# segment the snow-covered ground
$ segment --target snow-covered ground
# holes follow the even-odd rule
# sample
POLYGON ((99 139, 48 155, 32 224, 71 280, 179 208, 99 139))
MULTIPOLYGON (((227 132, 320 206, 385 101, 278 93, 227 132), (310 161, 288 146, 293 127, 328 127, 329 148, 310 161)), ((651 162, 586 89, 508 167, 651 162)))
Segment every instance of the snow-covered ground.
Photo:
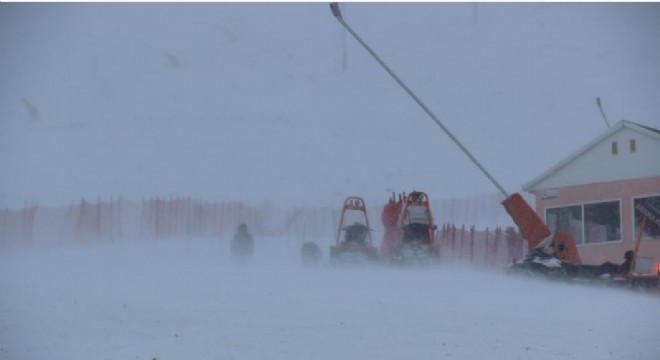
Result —
MULTIPOLYGON (((228 253, 228 239, 192 239, 140 240, 21 249, 0 252, 0 359, 96 359, 288 359, 646 359, 660 359, 660 298, 621 290, 580 286, 516 277, 456 264, 420 269, 387 268, 382 266, 342 268, 328 266, 326 258, 320 267, 303 267, 298 259, 298 241, 285 238, 259 238, 253 262, 243 266, 233 262, 228 253)), ((326 253, 330 239, 319 239, 326 253)))

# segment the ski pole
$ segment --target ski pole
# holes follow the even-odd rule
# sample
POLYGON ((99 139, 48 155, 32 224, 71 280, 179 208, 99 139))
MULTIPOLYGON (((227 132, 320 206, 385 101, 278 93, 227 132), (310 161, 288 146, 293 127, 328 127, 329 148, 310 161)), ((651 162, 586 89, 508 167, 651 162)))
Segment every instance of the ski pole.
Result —
POLYGON ((380 58, 352 29, 343 19, 339 7, 338 3, 334 2, 330 4, 332 13, 339 22, 370 54, 385 70, 432 119, 454 142, 483 173, 500 191, 507 199, 509 195, 505 190, 491 175, 467 149, 431 111, 412 91, 380 58))

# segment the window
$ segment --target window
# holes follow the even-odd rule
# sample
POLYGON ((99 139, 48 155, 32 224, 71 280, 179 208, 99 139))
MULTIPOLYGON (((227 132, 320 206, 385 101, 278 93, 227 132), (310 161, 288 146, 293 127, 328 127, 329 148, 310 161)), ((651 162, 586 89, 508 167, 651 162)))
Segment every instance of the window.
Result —
POLYGON ((611 150, 613 155, 616 155, 618 152, 618 144, 615 140, 611 145, 612 145, 611 150))
POLYGON ((631 153, 635 153, 636 151, 636 143, 635 139, 630 139, 630 151, 631 153))
POLYGON ((607 202, 588 204, 584 204, 584 219, 585 243, 600 243, 610 241, 616 241, 621 239, 620 233, 621 229, 620 222, 620 207, 618 201, 607 202))
POLYGON ((621 240, 621 224, 620 201, 609 201, 607 202, 594 203, 547 209, 546 210, 546 222, 549 228, 553 233, 562 232, 570 232, 576 245, 602 243, 621 240))
MULTIPOLYGON (((642 221, 643 213, 638 208, 640 205, 648 213, 649 213, 657 218, 660 213, 660 195, 656 196, 652 196, 636 198, 633 200, 634 216, 634 238, 637 239, 642 221)), ((648 239, 660 239, 660 226, 653 221, 647 219, 644 230, 643 238, 648 239)))
POLYGON ((546 211, 546 222, 549 228, 553 233, 562 232, 570 232, 576 245, 583 244, 583 240, 582 236, 583 232, 582 227, 582 208, 579 204, 578 206, 573 206, 548 209, 546 211))

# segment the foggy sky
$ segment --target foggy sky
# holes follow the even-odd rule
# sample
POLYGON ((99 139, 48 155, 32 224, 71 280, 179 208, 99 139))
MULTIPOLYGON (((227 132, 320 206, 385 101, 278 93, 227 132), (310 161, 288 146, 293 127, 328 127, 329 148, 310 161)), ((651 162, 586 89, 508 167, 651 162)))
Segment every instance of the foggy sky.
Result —
MULTIPOLYGON (((80 199, 122 195, 135 200, 148 196, 191 196, 211 200, 271 201, 286 204, 338 206, 347 195, 360 195, 371 201, 384 202, 391 191, 425 190, 434 199, 496 192, 495 188, 332 17, 327 3, 83 4, 2 4, 0 8, 0 207, 21 207, 26 200, 48 205, 64 205, 80 199)), ((607 130, 594 99, 600 97, 611 125, 623 119, 660 129, 660 4, 552 4, 350 3, 341 5, 348 23, 402 78, 510 192, 521 191, 522 185, 607 130)))

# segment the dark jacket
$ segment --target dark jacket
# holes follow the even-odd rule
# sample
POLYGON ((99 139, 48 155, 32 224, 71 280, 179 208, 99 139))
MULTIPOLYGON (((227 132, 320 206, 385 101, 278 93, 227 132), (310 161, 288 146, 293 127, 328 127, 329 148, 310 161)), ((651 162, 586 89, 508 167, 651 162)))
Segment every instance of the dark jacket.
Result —
POLYGON ((233 254, 237 256, 246 257, 251 256, 254 248, 254 240, 251 234, 245 230, 239 230, 234 236, 232 240, 231 246, 231 250, 233 254))

